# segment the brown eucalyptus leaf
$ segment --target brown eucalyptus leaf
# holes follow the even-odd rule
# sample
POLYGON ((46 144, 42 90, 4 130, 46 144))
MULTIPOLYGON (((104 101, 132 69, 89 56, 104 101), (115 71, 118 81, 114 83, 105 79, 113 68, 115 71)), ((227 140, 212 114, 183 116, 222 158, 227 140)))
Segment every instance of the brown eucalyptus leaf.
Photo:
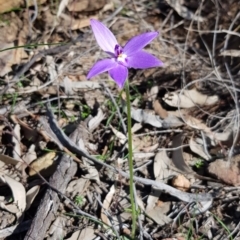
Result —
POLYGON ((33 176, 37 174, 37 172, 39 172, 44 176, 50 176, 56 168, 56 165, 54 159, 56 156, 56 152, 50 152, 40 157, 30 164, 29 176, 33 176))
POLYGON ((163 119, 167 118, 168 117, 168 113, 167 110, 163 109, 163 108, 159 101, 157 100, 156 99, 153 103, 153 107, 156 114, 157 114, 163 119))
POLYGON ((175 177, 172 180, 172 186, 182 191, 186 191, 185 192, 189 190, 191 185, 189 180, 184 176, 183 175, 179 175, 175 177))

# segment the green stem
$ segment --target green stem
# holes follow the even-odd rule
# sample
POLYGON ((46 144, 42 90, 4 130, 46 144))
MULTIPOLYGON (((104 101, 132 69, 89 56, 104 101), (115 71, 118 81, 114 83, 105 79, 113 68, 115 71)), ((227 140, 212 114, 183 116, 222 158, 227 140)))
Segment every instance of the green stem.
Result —
POLYGON ((127 117, 128 135, 128 153, 129 151, 128 157, 129 165, 130 183, 130 195, 132 214, 132 239, 135 239, 136 224, 137 218, 137 214, 135 201, 134 196, 134 192, 133 169, 133 154, 132 139, 131 126, 132 128, 131 115, 131 105, 130 98, 129 81, 127 80, 126 79, 125 88, 127 100, 127 117))

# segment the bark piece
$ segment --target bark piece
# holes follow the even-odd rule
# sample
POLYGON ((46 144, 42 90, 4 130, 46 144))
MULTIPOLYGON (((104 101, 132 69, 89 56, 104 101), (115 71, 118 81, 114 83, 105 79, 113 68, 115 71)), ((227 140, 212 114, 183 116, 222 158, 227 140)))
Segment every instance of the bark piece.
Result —
MULTIPOLYGON (((58 208, 60 203, 60 200, 57 192, 56 192, 49 187, 46 192, 45 195, 40 204, 31 226, 28 231, 24 239, 27 240, 33 240, 31 239, 39 240, 44 239, 47 231, 51 223, 54 219, 57 213, 58 208)), ((54 187, 54 188, 63 193, 65 192, 67 185, 72 178, 75 174, 77 169, 77 165, 70 156, 64 154, 61 159, 56 171, 51 178, 49 182, 50 186, 54 187)))

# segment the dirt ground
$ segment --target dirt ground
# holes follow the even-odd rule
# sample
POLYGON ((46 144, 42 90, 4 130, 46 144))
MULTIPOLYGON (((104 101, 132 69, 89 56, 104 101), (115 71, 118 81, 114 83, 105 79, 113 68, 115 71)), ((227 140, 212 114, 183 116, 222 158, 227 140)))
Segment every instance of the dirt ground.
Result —
POLYGON ((129 193, 129 177, 126 98, 125 89, 120 89, 106 72, 88 80, 86 76, 95 62, 107 56, 96 43, 90 24, 90 19, 96 19, 102 22, 113 32, 121 46, 134 36, 151 31, 158 31, 159 35, 145 49, 163 62, 164 66, 143 70, 129 69, 129 76, 131 100, 135 195, 138 219, 135 239, 171 240, 196 239, 240 239, 240 210, 239 206, 240 184, 240 143, 239 138, 240 114, 239 103, 240 81, 240 4, 239 0, 220 1, 166 0, 152 1, 88 0, 11 0, 7 1, 0 0, 0 132, 1 142, 0 165, 0 239, 51 240, 82 240, 131 239, 131 209, 129 193))

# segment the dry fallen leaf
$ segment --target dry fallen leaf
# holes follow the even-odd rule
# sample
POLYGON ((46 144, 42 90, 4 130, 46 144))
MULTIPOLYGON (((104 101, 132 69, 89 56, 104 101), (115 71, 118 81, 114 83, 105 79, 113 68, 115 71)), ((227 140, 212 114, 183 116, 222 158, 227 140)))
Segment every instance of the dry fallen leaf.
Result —
POLYGON ((131 108, 131 115, 134 120, 140 123, 146 123, 156 127, 160 128, 164 125, 162 125, 163 121, 161 120, 159 116, 157 116, 152 112, 148 112, 145 110, 141 109, 131 108))
MULTIPOLYGON (((7 0, 9 1, 0 0, 0 13, 2 13, 10 11, 14 9, 16 9, 27 4, 27 6, 31 6, 35 5, 35 1, 33 0, 27 0, 26 2, 23 0, 7 0)), ((45 0, 37 0, 37 4, 39 5, 44 3, 47 1, 45 0)))
POLYGON ((115 185, 111 185, 113 186, 111 187, 103 202, 103 205, 101 211, 101 220, 106 224, 110 226, 112 225, 111 222, 108 217, 105 213, 105 209, 107 212, 111 203, 116 190, 115 189, 115 185))
POLYGON ((83 195, 84 191, 86 191, 88 188, 90 184, 90 181, 88 179, 80 178, 75 180, 74 180, 69 183, 66 191, 68 193, 72 196, 75 197, 73 196, 81 195, 79 196, 83 195))
POLYGON ((173 115, 179 118, 182 118, 185 123, 191 127, 199 130, 203 130, 205 133, 212 134, 212 132, 210 128, 204 123, 203 122, 203 121, 191 116, 189 112, 187 110, 183 109, 182 108, 179 112, 178 110, 174 112, 172 111, 168 113, 171 115, 173 115))
POLYGON ((96 238, 96 236, 94 232, 95 232, 92 226, 88 226, 84 228, 82 229, 84 230, 79 230, 73 233, 71 237, 64 240, 92 240, 96 238))
POLYGON ((159 225, 162 226, 172 221, 173 220, 166 215, 170 210, 171 208, 171 203, 169 202, 161 202, 161 205, 158 197, 154 193, 154 196, 151 195, 148 197, 146 210, 145 213, 159 225))
POLYGON ((98 112, 96 116, 90 119, 88 123, 88 128, 90 132, 94 131, 99 125, 101 123, 105 116, 101 108, 98 108, 98 112))
POLYGON ((26 210, 25 208, 26 212, 30 207, 35 198, 38 193, 40 189, 40 185, 37 185, 33 187, 28 190, 26 194, 26 210))
POLYGON ((6 164, 17 165, 19 162, 23 162, 20 160, 18 160, 6 155, 0 154, 0 161, 4 162, 6 164))
POLYGON ((37 174, 37 172, 39 172, 44 176, 50 176, 53 172, 55 170, 56 166, 53 161, 56 156, 56 152, 50 152, 40 157, 30 164, 29 176, 33 176, 37 174))
POLYGON ((18 124, 16 124, 13 131, 14 134, 13 135, 12 140, 14 148, 13 149, 13 158, 19 160, 17 161, 22 161, 21 156, 21 147, 20 142, 21 138, 20 131, 20 125, 18 124))
POLYGON ((51 240, 58 239, 62 239, 64 235, 65 237, 66 232, 65 227, 67 219, 63 216, 57 216, 51 225, 50 229, 49 229, 48 233, 51 237, 47 239, 51 240))
POLYGON ((182 175, 179 175, 175 177, 172 180, 172 186, 182 191, 183 191, 187 192, 190 188, 190 182, 186 177, 182 175))
POLYGON ((199 22, 203 22, 204 20, 204 18, 196 14, 195 14, 186 7, 183 5, 183 1, 179 0, 166 0, 167 3, 182 17, 188 20, 194 20, 199 22))
POLYGON ((232 49, 230 50, 225 50, 220 53, 220 56, 227 56, 236 57, 240 57, 240 50, 232 49))
POLYGON ((197 143, 196 142, 193 138, 192 136, 189 142, 189 146, 192 152, 193 152, 202 157, 203 159, 208 160, 211 158, 211 157, 206 154, 204 150, 204 147, 201 145, 197 143))
POLYGON ((88 174, 83 175, 82 177, 86 179, 89 179, 94 180, 98 183, 100 183, 99 171, 94 167, 96 166, 87 166, 87 168, 88 174))
POLYGON ((168 113, 164 108, 163 110, 162 106, 158 100, 155 100, 153 103, 153 107, 156 114, 157 114, 163 119, 167 118, 168 117, 168 113))
POLYGON ((4 204, 3 202, 0 203, 1 207, 12 213, 15 213, 18 219, 21 217, 26 208, 26 193, 25 189, 21 183, 7 176, 8 175, 1 174, 0 177, 1 181, 9 186, 12 192, 13 196, 13 203, 8 204, 4 204))
POLYGON ((156 179, 156 180, 160 180, 166 182, 170 179, 169 178, 175 175, 176 175, 176 171, 173 170, 173 167, 172 162, 167 155, 166 151, 162 150, 164 151, 159 151, 156 155, 154 159, 154 175, 156 179))
POLYGON ((97 1, 91 0, 70 0, 68 6, 67 6, 69 11, 79 12, 84 11, 95 11, 103 7, 107 2, 106 0, 101 0, 97 1))
POLYGON ((205 95, 201 93, 195 89, 190 89, 192 90, 185 90, 181 92, 181 96, 179 91, 167 93, 166 93, 163 99, 167 104, 173 107, 190 108, 195 106, 196 104, 200 106, 209 105, 211 105, 218 102, 219 101, 219 97, 216 95, 211 96, 205 95))

